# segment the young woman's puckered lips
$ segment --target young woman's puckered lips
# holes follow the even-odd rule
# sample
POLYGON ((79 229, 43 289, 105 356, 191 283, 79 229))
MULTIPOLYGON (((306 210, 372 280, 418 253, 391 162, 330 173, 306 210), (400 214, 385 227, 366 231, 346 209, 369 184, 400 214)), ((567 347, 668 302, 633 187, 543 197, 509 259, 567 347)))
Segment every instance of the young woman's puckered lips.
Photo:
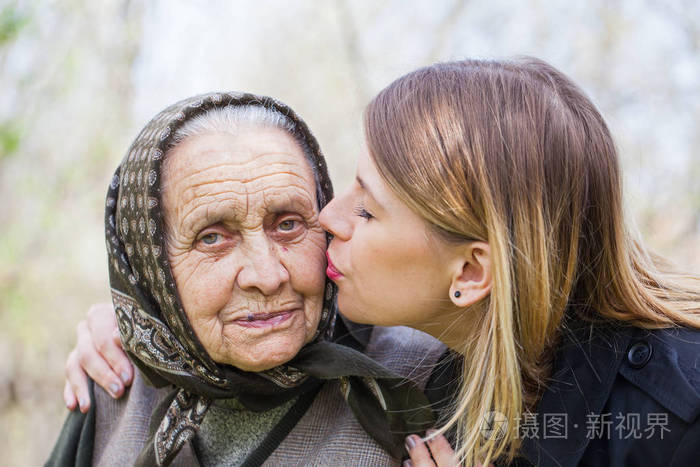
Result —
POLYGON ((327 261, 328 265, 327 266, 326 273, 329 278, 334 281, 344 276, 341 272, 337 270, 332 261, 327 251, 326 253, 327 261))

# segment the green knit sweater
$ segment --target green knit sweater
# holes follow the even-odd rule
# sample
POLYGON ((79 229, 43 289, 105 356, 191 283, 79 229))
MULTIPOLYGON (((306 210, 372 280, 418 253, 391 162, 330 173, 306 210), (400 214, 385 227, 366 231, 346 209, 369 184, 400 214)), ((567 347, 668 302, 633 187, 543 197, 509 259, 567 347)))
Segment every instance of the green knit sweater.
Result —
POLYGON ((260 444, 298 399, 291 400, 273 409, 263 412, 255 412, 243 409, 236 399, 215 401, 209 409, 198 432, 194 439, 194 446, 200 463, 204 466, 226 465, 235 466, 241 465, 246 459, 260 444))

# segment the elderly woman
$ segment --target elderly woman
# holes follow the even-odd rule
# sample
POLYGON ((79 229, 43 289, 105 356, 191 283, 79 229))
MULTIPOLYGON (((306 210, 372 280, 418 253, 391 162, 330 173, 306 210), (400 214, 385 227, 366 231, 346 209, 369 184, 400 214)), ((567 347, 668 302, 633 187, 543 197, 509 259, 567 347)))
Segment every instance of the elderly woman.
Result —
MULTIPOLYGON (((155 465, 200 463, 206 465, 314 464, 373 465, 394 464, 403 453, 403 435, 430 427, 433 419, 421 390, 402 379, 420 363, 434 363, 445 348, 414 331, 378 329, 357 333, 352 324, 337 320, 334 307, 335 288, 324 279, 326 236, 319 223, 319 211, 333 195, 324 160, 314 137, 291 109, 272 99, 246 94, 212 94, 184 100, 159 113, 139 134, 116 173, 108 191, 105 220, 111 290, 122 342, 139 371, 126 399, 115 401, 100 389, 95 389, 94 402, 88 414, 71 413, 48 464, 155 465)), ((414 378, 424 386, 426 374, 414 378)))

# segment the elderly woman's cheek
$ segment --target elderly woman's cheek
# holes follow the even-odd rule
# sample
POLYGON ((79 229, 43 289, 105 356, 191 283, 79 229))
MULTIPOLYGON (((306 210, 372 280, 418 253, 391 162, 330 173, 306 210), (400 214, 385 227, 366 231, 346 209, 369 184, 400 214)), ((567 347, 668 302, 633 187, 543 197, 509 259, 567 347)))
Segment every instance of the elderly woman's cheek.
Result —
POLYGON ((311 229, 303 240, 297 244, 282 249, 282 260, 289 273, 293 290, 304 298, 304 321, 305 343, 313 338, 319 322, 322 310, 326 279, 325 274, 326 262, 325 253, 326 245, 325 234, 320 227, 316 229, 311 229))
POLYGON ((326 262, 326 241, 325 234, 320 227, 310 231, 302 245, 296 251, 293 259, 294 267, 302 277, 305 284, 309 284, 304 288, 314 291, 310 295, 322 294, 326 278, 325 274, 326 262))
POLYGON ((192 255, 192 251, 184 241, 173 234, 168 234, 166 242, 166 251, 170 267, 177 286, 180 287, 180 282, 184 280, 185 277, 191 275, 191 271, 193 267, 191 263, 194 258, 192 255))
POLYGON ((230 356, 230 353, 226 342, 223 324, 217 315, 206 313, 198 314, 188 313, 188 319, 197 337, 214 361, 221 362, 227 362, 230 356))
POLYGON ((308 251, 316 255, 317 253, 325 262, 325 253, 327 246, 326 235, 320 224, 316 224, 310 228, 304 241, 304 247, 308 249, 308 251))
POLYGON ((218 311, 228 302, 229 298, 227 291, 231 290, 230 283, 233 274, 227 274, 226 261, 215 261, 195 251, 190 251, 175 257, 171 261, 171 267, 176 284, 184 309, 191 321, 217 315, 218 311))

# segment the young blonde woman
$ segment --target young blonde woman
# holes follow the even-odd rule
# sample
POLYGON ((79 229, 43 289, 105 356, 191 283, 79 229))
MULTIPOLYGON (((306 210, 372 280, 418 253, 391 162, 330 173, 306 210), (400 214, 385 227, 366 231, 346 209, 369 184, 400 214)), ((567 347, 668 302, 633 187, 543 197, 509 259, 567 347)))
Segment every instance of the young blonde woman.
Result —
MULTIPOLYGON (((332 201, 322 212, 321 225, 335 237, 328 248, 329 276, 339 285, 338 308, 351 320, 372 324, 413 326, 437 337, 464 359, 458 374, 462 385, 440 433, 456 426, 456 457, 469 466, 479 460, 507 462, 521 456, 538 465, 692 465, 700 454, 700 279, 673 271, 665 262, 647 252, 624 223, 620 172, 614 144, 603 118, 582 91, 560 72, 540 60, 528 59, 512 61, 467 61, 434 65, 399 78, 375 97, 365 111, 366 151, 359 157, 356 183, 348 192, 332 201)), ((434 465, 419 437, 406 439, 415 465, 434 465)), ((442 437, 427 442, 438 465, 451 461, 453 454, 442 437)))
MULTIPOLYGON (((440 401, 445 409, 439 429, 424 440, 412 434, 405 441, 414 466, 488 463, 527 465, 693 465, 700 455, 700 278, 679 273, 644 248, 624 222, 620 173, 614 144, 603 118, 582 91, 560 72, 538 59, 508 61, 465 61, 433 65, 399 78, 372 100, 365 113, 366 150, 359 157, 356 183, 321 212, 321 223, 334 237, 328 249, 328 276, 338 284, 338 306, 344 315, 355 322, 383 325, 405 325, 420 329, 443 341, 451 350, 433 372, 432 390, 445 389, 440 401)), ((117 370, 122 361, 113 357, 108 365, 117 370)), ((73 371, 76 388, 81 373, 73 371)), ((93 340, 106 340, 104 331, 93 340)))

